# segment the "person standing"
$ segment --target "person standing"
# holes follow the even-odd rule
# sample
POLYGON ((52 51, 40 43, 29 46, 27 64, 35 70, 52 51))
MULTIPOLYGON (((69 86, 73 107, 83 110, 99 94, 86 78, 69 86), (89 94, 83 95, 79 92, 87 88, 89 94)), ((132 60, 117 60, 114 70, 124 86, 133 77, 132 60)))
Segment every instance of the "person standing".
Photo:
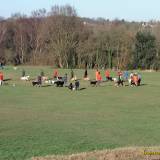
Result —
POLYGON ((41 88, 42 82, 42 76, 40 74, 37 78, 39 88, 40 86, 41 88))
POLYGON ((56 79, 58 78, 58 70, 56 69, 53 74, 53 78, 56 79))
POLYGON ((118 80, 117 83, 119 87, 120 85, 123 86, 123 80, 122 75, 123 75, 122 71, 119 70, 117 74, 118 76, 118 80))
POLYGON ((4 77, 2 72, 0 72, 0 87, 3 83, 4 77))
POLYGON ((84 80, 89 80, 87 68, 86 70, 85 68, 84 77, 83 76, 84 80))
POLYGON ((80 84, 80 83, 77 79, 75 82, 75 90, 79 90, 80 84))
POLYGON ((124 72, 123 76, 126 81, 128 80, 129 76, 129 72, 128 71, 124 71, 124 72))
POLYGON ((74 73, 72 68, 71 71, 71 75, 70 79, 73 80, 74 78, 74 73))
POLYGON ((110 74, 109 70, 106 70, 105 74, 106 80, 110 80, 110 74))
POLYGON ((3 70, 4 69, 3 64, 3 62, 0 62, 0 68, 3 70))
POLYGON ((86 68, 84 74, 84 78, 85 80, 88 76, 88 73, 86 68))
POLYGON ((26 74, 24 68, 22 71, 22 77, 25 77, 26 74))
POLYGON ((138 76, 136 72, 133 76, 133 81, 135 86, 138 86, 138 76))
POLYGON ((99 85, 102 81, 102 77, 100 73, 101 72, 98 72, 97 79, 97 84, 99 85))
POLYGON ((138 86, 140 86, 142 77, 140 73, 138 73, 138 86))
POLYGON ((40 73, 41 77, 42 77, 46 76, 44 75, 44 71, 42 69, 40 73))
POLYGON ((96 73, 96 81, 98 81, 98 78, 99 72, 97 68, 95 75, 96 73))
POLYGON ((129 81, 129 85, 133 86, 134 82, 133 81, 133 74, 134 76, 133 72, 131 72, 129 81))
POLYGON ((66 72, 63 78, 64 84, 66 87, 68 79, 67 74, 66 72))

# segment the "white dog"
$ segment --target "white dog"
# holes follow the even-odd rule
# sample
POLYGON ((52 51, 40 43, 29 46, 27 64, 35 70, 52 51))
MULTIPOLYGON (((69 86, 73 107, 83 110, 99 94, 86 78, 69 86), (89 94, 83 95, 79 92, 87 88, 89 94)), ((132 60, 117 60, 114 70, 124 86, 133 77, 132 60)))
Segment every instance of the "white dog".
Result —
POLYGON ((29 81, 30 76, 23 76, 25 77, 21 77, 20 79, 25 81, 29 81))
POLYGON ((75 76, 70 80, 73 81, 77 80, 77 77, 75 76))
POLYGON ((132 78, 128 79, 128 82, 131 87, 131 79, 132 78))
POLYGON ((56 82, 53 80, 45 80, 44 83, 47 84, 54 84, 56 82))
POLYGON ((114 86, 117 86, 118 88, 118 79, 116 78, 112 78, 113 82, 114 82, 114 86))
POLYGON ((118 79, 116 78, 112 78, 112 79, 116 84, 118 81, 118 79))

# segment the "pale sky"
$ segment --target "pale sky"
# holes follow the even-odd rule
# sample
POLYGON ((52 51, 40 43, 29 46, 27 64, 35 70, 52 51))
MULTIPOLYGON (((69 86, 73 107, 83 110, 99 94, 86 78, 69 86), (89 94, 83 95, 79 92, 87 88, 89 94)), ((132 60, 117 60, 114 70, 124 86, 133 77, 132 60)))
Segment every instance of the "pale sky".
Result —
POLYGON ((61 5, 70 4, 70 5, 75 7, 79 16, 84 17, 94 18, 101 17, 108 19, 115 19, 115 18, 128 20, 130 21, 134 20, 135 21, 143 21, 156 20, 160 20, 160 0, 0 0, 0 16, 4 17, 8 17, 12 14, 16 12, 20 12, 24 14, 30 15, 30 14, 33 10, 45 8, 48 12, 50 10, 51 6, 56 5, 61 5))

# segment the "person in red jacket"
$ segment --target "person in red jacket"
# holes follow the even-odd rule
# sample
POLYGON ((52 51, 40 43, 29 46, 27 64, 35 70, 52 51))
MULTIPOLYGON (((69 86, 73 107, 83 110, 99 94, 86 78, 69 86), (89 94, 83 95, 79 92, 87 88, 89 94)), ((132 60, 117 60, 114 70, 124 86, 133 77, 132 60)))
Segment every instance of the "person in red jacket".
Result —
POLYGON ((2 72, 0 72, 0 85, 2 85, 4 77, 2 72))
POLYGON ((55 79, 58 78, 58 70, 56 69, 53 74, 53 78, 55 79))
POLYGON ((100 73, 101 72, 98 72, 97 79, 97 81, 102 81, 102 77, 100 73))
POLYGON ((97 68, 95 75, 96 75, 96 81, 98 81, 98 78, 99 72, 97 68))
POLYGON ((138 79, 139 81, 138 76, 139 75, 135 74, 133 76, 133 81, 136 87, 137 85, 138 87, 138 79))
POLYGON ((98 72, 97 77, 97 85, 99 85, 102 81, 102 77, 100 73, 101 72, 98 72))

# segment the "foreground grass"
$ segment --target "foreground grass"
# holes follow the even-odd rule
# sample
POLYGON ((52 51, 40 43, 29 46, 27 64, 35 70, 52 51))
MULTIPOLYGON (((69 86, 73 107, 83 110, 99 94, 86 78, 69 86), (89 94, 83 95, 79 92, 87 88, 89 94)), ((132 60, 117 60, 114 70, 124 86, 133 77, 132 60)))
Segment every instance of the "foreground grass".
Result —
MULTIPOLYGON (((119 147, 138 146, 156 146, 160 144, 159 134, 160 136, 160 101, 159 97, 160 93, 160 85, 159 81, 160 77, 160 73, 143 73, 143 85, 140 87, 130 87, 116 88, 110 83, 106 83, 99 87, 89 87, 88 83, 81 81, 82 87, 87 88, 78 92, 71 92, 66 88, 58 88, 51 86, 49 87, 35 88, 31 86, 30 82, 20 82, 19 79, 21 72, 21 68, 15 71, 14 71, 12 67, 7 67, 4 72, 6 78, 12 78, 12 80, 8 81, 8 85, 0 87, 0 159, 5 160, 19 160, 26 159, 31 157, 58 154, 68 154, 96 150, 107 149, 111 149, 119 147), (11 85, 13 84, 17 85, 14 87, 11 85)), ((42 67, 24 67, 29 74, 34 77, 39 73, 42 67)), ((49 66, 42 69, 46 74, 51 76, 53 71, 49 66)), ((84 71, 80 70, 75 70, 78 77, 82 77, 84 71)), ((94 71, 88 71, 92 79, 94 76, 94 71)), ((64 70, 60 70, 61 75, 70 71, 64 70)))

